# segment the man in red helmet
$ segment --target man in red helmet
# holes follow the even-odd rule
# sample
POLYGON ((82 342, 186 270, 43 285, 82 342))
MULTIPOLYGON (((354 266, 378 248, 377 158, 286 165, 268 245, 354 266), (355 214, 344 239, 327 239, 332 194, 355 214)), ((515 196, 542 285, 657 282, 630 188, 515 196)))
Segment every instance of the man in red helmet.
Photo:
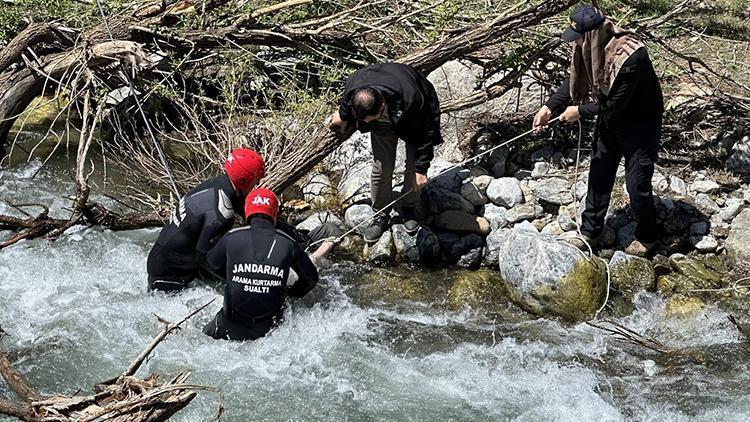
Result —
POLYGON ((220 237, 230 230, 233 224, 236 209, 241 210, 245 197, 265 174, 264 162, 261 156, 252 150, 241 148, 231 152, 225 162, 225 174, 210 179, 193 189, 184 196, 174 210, 171 218, 163 228, 149 255, 147 265, 149 289, 164 290, 182 289, 205 268, 207 253, 220 237))
POLYGON ((278 199, 272 191, 262 188, 256 188, 246 197, 245 208, 248 225, 231 231, 223 237, 208 254, 207 261, 210 270, 215 274, 221 274, 226 281, 223 306, 216 316, 204 329, 204 333, 216 339, 253 340, 262 337, 281 321, 286 296, 302 297, 316 286, 319 276, 313 260, 306 254, 301 246, 285 233, 276 228, 278 213, 278 199), (298 280, 291 286, 286 285, 291 269, 297 274, 298 280))

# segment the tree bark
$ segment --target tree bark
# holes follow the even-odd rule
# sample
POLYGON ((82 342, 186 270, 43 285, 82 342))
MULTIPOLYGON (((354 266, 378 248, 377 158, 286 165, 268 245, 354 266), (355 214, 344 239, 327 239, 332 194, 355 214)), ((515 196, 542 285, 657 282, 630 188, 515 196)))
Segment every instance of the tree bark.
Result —
POLYGON ((41 399, 42 395, 19 373, 13 368, 11 363, 3 352, 0 352, 0 374, 5 380, 9 388, 21 398, 27 401, 37 401, 41 399))

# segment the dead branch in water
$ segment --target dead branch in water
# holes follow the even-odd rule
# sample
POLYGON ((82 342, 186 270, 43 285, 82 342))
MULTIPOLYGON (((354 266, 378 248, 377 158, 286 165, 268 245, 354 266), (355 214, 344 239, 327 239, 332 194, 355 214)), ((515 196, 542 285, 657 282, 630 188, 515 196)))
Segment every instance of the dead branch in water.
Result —
POLYGON ((0 373, 6 381, 11 390, 19 396, 22 400, 10 400, 0 396, 0 413, 27 421, 35 422, 48 421, 90 421, 107 420, 123 422, 130 421, 166 421, 190 403, 198 391, 221 392, 216 388, 186 383, 190 372, 182 372, 165 383, 158 383, 158 374, 151 374, 146 380, 132 376, 157 345, 169 334, 179 329, 181 325, 213 302, 213 300, 197 309, 175 324, 169 323, 157 317, 161 321, 165 323, 165 327, 150 343, 136 360, 121 376, 94 386, 95 394, 86 396, 63 396, 59 395, 45 396, 39 393, 24 376, 13 368, 5 353, 0 350, 0 373))
POLYGON ((675 349, 669 347, 654 339, 646 337, 639 333, 624 326, 616 321, 606 320, 601 323, 591 322, 587 322, 587 325, 606 332, 616 339, 640 346, 662 354, 670 353, 674 353, 675 349))

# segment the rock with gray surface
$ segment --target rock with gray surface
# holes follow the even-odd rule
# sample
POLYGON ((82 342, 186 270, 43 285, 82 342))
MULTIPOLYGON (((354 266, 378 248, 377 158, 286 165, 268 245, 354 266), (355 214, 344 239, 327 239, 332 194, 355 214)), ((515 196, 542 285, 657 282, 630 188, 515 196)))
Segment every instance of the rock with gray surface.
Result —
POLYGON ((566 205, 573 202, 573 198, 571 194, 571 186, 566 179, 559 178, 548 178, 544 179, 540 179, 533 189, 533 193, 538 199, 552 204, 561 205, 566 205))
POLYGON ((393 262, 394 254, 394 250, 393 237, 390 231, 385 231, 379 240, 374 244, 365 246, 364 252, 364 256, 367 261, 382 264, 390 264, 393 262))
POLYGON ((369 224, 367 223, 372 217, 374 213, 370 205, 362 204, 355 204, 346 209, 344 216, 345 223, 349 228, 353 228, 360 224, 362 225, 357 228, 356 232, 362 234, 369 224))
POLYGON ((727 199, 723 208, 719 212, 719 217, 724 221, 730 221, 734 219, 741 211, 745 203, 744 199, 736 198, 727 199))
POLYGON ((523 308, 532 313, 543 316, 555 315, 570 321, 583 321, 591 319, 604 301, 607 287, 606 265, 599 257, 590 260, 579 250, 565 242, 558 241, 555 237, 517 229, 512 229, 500 244, 498 255, 498 264, 502 279, 510 290, 512 299, 523 308))
POLYGON ((327 211, 322 212, 318 212, 311 215, 302 222, 297 225, 295 229, 306 231, 311 231, 320 226, 327 223, 333 224, 340 228, 345 228, 344 222, 337 216, 331 212, 327 211))
POLYGON ((403 224, 396 224, 392 226, 391 230, 397 258, 399 262, 406 263, 420 263, 420 252, 417 246, 417 236, 409 234, 403 224))
POLYGON ((508 208, 511 208, 523 202, 523 194, 518 180, 511 177, 504 177, 493 180, 489 185, 486 192, 488 197, 494 204, 508 208))
POLYGON ((482 216, 489 221, 492 230, 496 230, 497 228, 504 227, 508 224, 506 217, 507 212, 506 208, 490 203, 484 206, 481 211, 482 216))
POLYGON ((494 266, 498 264, 498 258, 499 248, 510 230, 511 229, 496 229, 491 232, 489 236, 487 236, 483 256, 483 265, 488 266, 494 266))
POLYGON ((734 145, 730 151, 730 155, 726 163, 726 165, 729 170, 742 175, 750 175, 750 136, 744 136, 741 140, 734 145))
POLYGON ((737 260, 750 261, 750 209, 744 209, 732 222, 730 232, 725 242, 725 246, 728 252, 737 260))
POLYGON ((719 212, 720 208, 719 206, 711 197, 704 193, 700 193, 695 196, 695 205, 698 210, 709 216, 719 212))
POLYGON ((707 194, 714 193, 718 192, 721 188, 719 184, 713 181, 709 180, 697 180, 690 185, 690 191, 697 193, 702 193, 707 194))
POLYGON ((537 217, 538 213, 541 213, 541 207, 535 206, 531 204, 521 204, 507 211, 506 216, 506 221, 511 224, 526 220, 531 220, 537 217))

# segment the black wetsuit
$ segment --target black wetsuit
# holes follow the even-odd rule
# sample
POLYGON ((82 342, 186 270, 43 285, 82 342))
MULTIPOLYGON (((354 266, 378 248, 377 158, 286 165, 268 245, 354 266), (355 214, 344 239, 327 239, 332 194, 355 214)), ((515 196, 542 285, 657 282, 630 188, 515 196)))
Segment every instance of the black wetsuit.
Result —
POLYGON ((172 290, 183 288, 205 268, 207 253, 220 237, 230 230, 234 221, 235 210, 242 210, 242 199, 237 195, 227 175, 223 175, 208 180, 186 194, 175 209, 170 220, 163 228, 149 255, 147 264, 149 289, 172 290))
POLYGON ((285 233, 276 229, 270 220, 260 215, 252 218, 249 226, 235 229, 226 234, 208 254, 208 264, 212 272, 223 275, 226 281, 223 307, 216 316, 204 329, 204 333, 216 339, 247 340, 254 340, 263 336, 281 321, 286 296, 302 297, 315 287, 318 281, 317 269, 300 245, 285 233), (299 278, 292 286, 288 287, 286 282, 291 269, 299 278))
MULTIPOLYGON (((595 102, 579 106, 579 112, 582 118, 598 117, 592 147, 592 156, 585 210, 582 215, 581 232, 595 239, 602 232, 620 159, 625 157, 626 183, 634 218, 637 222, 636 239, 648 243, 655 241, 659 236, 657 228, 651 181, 658 152, 664 106, 663 96, 658 78, 645 48, 640 48, 626 60, 613 84, 608 96, 600 96, 595 102)), ((562 111, 565 106, 571 103, 569 91, 569 80, 565 80, 561 86, 546 104, 555 113, 562 111)))

